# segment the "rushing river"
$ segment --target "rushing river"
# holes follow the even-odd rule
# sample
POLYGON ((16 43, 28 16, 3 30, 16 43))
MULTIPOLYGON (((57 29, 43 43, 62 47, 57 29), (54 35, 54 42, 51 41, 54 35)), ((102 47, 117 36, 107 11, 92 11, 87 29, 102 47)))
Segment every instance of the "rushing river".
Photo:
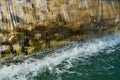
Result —
POLYGON ((12 63, 8 66, 5 66, 5 65, 1 68, 0 69, 0 80, 120 80, 120 33, 114 33, 114 34, 102 37, 103 38, 96 38, 80 43, 82 42, 74 42, 62 48, 52 52, 52 54, 48 55, 45 57, 41 59, 39 59, 31 58, 26 60, 22 63, 20 63, 16 64, 12 63))

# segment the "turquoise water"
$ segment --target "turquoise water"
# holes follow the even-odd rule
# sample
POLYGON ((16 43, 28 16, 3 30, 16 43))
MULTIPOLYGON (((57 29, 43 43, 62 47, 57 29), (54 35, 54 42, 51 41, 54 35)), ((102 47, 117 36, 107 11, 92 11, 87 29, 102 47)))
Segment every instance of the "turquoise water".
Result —
POLYGON ((80 59, 75 59, 71 62, 70 62, 66 60, 65 60, 60 64, 56 66, 56 67, 52 69, 52 72, 48 69, 42 73, 41 73, 34 77, 35 80, 120 80, 120 45, 117 45, 116 48, 118 49, 115 49, 108 54, 107 55, 108 51, 105 50, 104 52, 99 52, 99 55, 91 57, 84 59, 84 61, 83 61, 79 58, 80 59))
MULTIPOLYGON (((80 43, 82 42, 73 42, 70 44, 64 47, 52 52, 52 54, 48 55, 45 57, 41 59, 37 58, 32 58, 32 57, 26 60, 22 63, 16 64, 10 64, 10 66, 3 66, 0 70, 0 80, 120 80, 120 33, 114 33, 114 34, 102 37, 103 38, 96 38, 80 43)), ((48 51, 46 54, 49 53, 48 51)))
POLYGON ((120 80, 120 45, 118 45, 114 48, 110 48, 103 51, 105 52, 99 52, 99 55, 90 57, 89 58, 85 58, 82 62, 81 57, 77 59, 73 59, 71 62, 66 60, 62 61, 63 62, 53 68, 52 71, 48 69, 34 77, 35 80, 120 80), (110 54, 108 50, 109 50, 112 49, 112 51, 110 51, 110 54))

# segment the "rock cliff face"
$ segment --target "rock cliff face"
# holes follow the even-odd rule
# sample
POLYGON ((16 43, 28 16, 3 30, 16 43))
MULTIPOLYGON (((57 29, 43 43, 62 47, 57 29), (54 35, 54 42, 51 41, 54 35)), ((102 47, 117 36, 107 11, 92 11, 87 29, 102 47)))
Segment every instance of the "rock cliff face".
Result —
MULTIPOLYGON (((10 30, 12 30, 17 26, 21 27, 23 25, 33 25, 34 28, 36 24, 37 25, 50 27, 54 27, 52 26, 58 25, 65 26, 76 30, 80 28, 80 26, 84 24, 89 21, 94 21, 90 19, 97 18, 101 17, 101 11, 104 13, 102 13, 105 19, 112 18, 116 18, 118 14, 119 17, 119 11, 118 13, 119 7, 119 2, 117 7, 113 1, 105 1, 99 2, 102 0, 95 0, 97 1, 89 0, 0 0, 1 5, 0 6, 0 21, 2 28, 9 31, 10 30), (103 5, 102 10, 100 5, 103 5)), ((114 2, 116 1, 117 3, 117 0, 114 0, 114 2)))
POLYGON ((104 32, 111 31, 111 28, 115 27, 119 28, 120 24, 120 3, 116 0, 111 1, 107 0, 0 0, 0 35, 1 41, 0 39, 1 44, 6 45, 8 45, 13 48, 9 49, 8 49, 6 53, 10 53, 11 51, 15 51, 19 56, 21 52, 22 52, 27 54, 40 49, 45 49, 47 44, 47 47, 51 47, 49 45, 55 46, 56 45, 60 45, 65 43, 67 42, 59 42, 57 41, 62 41, 64 39, 72 39, 72 40, 85 38, 85 35, 90 36, 93 32, 102 31, 104 32))

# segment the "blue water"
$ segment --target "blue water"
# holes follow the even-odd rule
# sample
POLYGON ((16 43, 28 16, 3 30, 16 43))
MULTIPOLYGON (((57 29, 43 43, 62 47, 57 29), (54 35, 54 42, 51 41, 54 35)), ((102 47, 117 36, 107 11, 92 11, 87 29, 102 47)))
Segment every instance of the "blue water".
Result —
MULTIPOLYGON (((0 80, 120 80, 120 33, 114 33, 114 34, 106 36, 99 38, 94 38, 81 43, 82 42, 73 42, 70 44, 64 47, 52 52, 52 54, 48 55, 45 57, 41 59, 33 58, 32 57, 26 60, 22 63, 16 64, 12 63, 10 66, 6 66, 4 65, 0 70, 0 80)), ((39 52, 38 53, 39 55, 39 52)))
POLYGON ((99 51, 97 56, 93 56, 88 58, 84 58, 84 60, 81 60, 81 57, 77 58, 79 59, 74 59, 71 61, 66 60, 62 61, 63 62, 53 68, 52 71, 48 69, 34 77, 35 80, 120 80, 120 44, 119 44, 113 48, 106 49, 101 52, 100 53, 99 51))

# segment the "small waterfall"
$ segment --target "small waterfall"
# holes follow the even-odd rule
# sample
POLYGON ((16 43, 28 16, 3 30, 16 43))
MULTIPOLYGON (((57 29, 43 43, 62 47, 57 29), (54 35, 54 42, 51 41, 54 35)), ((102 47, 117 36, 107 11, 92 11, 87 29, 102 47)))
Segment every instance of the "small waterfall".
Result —
POLYGON ((102 11, 102 6, 103 2, 100 0, 99 0, 98 4, 99 6, 98 17, 98 21, 101 21, 102 15, 103 14, 102 11))
POLYGON ((13 11, 12 6, 7 7, 9 8, 10 15, 12 20, 13 20, 14 26, 16 26, 17 20, 16 16, 15 16, 13 11))
POLYGON ((87 0, 85 0, 84 3, 85 4, 87 9, 89 8, 89 1, 87 0))
POLYGON ((113 11, 115 14, 115 6, 113 0, 112 3, 113 11))

